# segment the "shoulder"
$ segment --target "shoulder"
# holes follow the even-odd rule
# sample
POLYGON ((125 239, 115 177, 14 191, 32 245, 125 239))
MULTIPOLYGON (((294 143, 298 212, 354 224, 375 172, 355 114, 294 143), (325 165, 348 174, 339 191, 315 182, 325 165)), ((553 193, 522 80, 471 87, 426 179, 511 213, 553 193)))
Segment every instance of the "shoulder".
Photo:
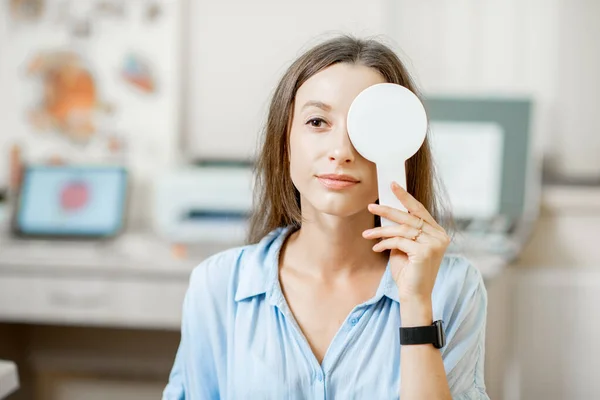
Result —
POLYGON ((214 254, 205 259, 193 269, 190 276, 189 291, 206 294, 219 295, 223 295, 227 293, 230 282, 235 270, 239 268, 239 262, 243 257, 244 253, 248 251, 248 246, 238 246, 214 254))
POLYGON ((445 255, 440 267, 438 274, 438 279, 441 283, 448 284, 460 284, 464 283, 477 285, 484 282, 480 271, 469 259, 462 255, 458 254, 452 254, 450 255, 445 255))
POLYGON ((477 310, 485 314, 487 307, 487 294, 482 275, 478 268, 467 258, 462 255, 446 255, 441 263, 432 296, 432 300, 437 307, 441 314, 447 318, 452 315, 456 316, 459 309, 465 310, 469 309, 473 311, 477 310))
POLYGON ((453 398, 466 398, 489 399, 485 393, 484 372, 484 359, 485 337, 487 314, 487 294, 482 276, 478 268, 466 257, 458 255, 453 255, 445 258, 440 268, 434 291, 434 311, 436 319, 442 319, 446 336, 446 344, 441 351, 448 382, 453 398))
POLYGON ((277 228, 267 235, 258 243, 235 247, 213 254, 194 268, 191 274, 188 293, 195 297, 201 297, 204 301, 204 306, 213 303, 226 303, 240 298, 243 293, 258 289, 265 283, 265 279, 285 230, 284 228, 277 228))

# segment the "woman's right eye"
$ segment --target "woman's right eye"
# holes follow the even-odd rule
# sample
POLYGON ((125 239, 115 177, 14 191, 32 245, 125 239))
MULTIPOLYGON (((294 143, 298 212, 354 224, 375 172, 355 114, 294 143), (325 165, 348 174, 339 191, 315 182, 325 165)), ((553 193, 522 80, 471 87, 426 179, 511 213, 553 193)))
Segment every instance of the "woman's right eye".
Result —
POLYGON ((326 121, 321 118, 313 118, 309 120, 308 120, 306 124, 312 126, 310 127, 318 128, 322 128, 324 123, 326 123, 326 121))

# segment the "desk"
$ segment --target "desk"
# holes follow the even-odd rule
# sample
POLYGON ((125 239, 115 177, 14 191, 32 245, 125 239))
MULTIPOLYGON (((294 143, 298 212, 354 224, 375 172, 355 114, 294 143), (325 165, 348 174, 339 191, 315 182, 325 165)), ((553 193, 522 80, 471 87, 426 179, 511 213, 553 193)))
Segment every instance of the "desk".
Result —
POLYGON ((209 243, 194 248, 186 260, 178 260, 172 256, 170 246, 151 234, 139 233, 128 233, 113 241, 106 242, 17 240, 5 236, 0 239, 0 321, 68 325, 143 328, 179 329, 182 303, 191 270, 206 257, 230 247, 235 244, 209 243))
POLYGON ((17 370, 16 365, 12 362, 8 361, 0 360, 0 399, 4 398, 13 392, 19 387, 19 383, 17 370))
MULTIPOLYGON (((7 237, 0 238, 0 321, 67 325, 162 329, 178 330, 180 326, 182 303, 192 269, 211 254, 236 246, 241 243, 206 243, 192 248, 187 259, 182 260, 174 258, 167 243, 148 233, 128 233, 113 241, 102 243, 94 242, 19 240, 7 237)), ((500 257, 477 255, 467 256, 480 271, 486 280, 490 280, 504 269, 505 263, 500 257)))

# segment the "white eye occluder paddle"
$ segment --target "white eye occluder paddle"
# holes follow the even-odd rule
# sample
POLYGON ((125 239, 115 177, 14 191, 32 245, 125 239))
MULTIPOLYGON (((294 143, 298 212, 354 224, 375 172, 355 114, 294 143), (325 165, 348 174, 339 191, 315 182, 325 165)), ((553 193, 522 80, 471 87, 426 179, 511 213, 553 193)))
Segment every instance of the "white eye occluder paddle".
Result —
MULTIPOLYGON (((417 96, 408 89, 398 84, 384 83, 371 86, 361 92, 352 103, 347 116, 347 128, 349 137, 357 152, 366 159, 376 164, 378 182, 379 204, 407 211, 391 190, 391 182, 395 181, 406 190, 406 178, 405 161, 414 155, 422 145, 425 139, 427 130, 427 117, 423 105, 417 96)), ((381 217, 381 226, 388 226, 396 223, 381 217)))

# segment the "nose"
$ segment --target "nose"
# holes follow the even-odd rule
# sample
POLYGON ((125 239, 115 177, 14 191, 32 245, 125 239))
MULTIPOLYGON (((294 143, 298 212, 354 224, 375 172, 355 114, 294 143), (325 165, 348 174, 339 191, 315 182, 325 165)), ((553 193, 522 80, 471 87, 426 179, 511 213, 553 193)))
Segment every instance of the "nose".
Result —
POLYGON ((350 163, 355 161, 356 151, 353 146, 349 138, 346 127, 337 130, 331 135, 332 139, 328 157, 330 161, 336 162, 340 164, 345 163, 350 163))

